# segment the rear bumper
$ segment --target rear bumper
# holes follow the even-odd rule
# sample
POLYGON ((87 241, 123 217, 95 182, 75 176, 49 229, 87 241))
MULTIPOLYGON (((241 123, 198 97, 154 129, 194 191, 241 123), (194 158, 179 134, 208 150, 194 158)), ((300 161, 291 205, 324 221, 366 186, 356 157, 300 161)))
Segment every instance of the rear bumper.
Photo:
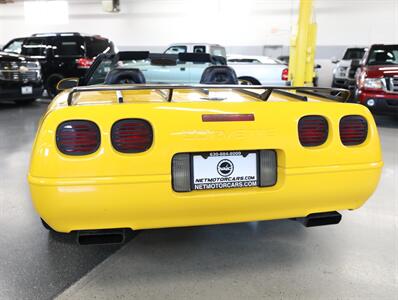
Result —
POLYGON ((379 114, 394 115, 398 115, 398 94, 387 93, 383 92, 371 92, 359 91, 358 96, 358 101, 362 104, 369 108, 373 112, 371 113, 379 114), (374 106, 369 105, 369 100, 374 99, 374 106))
POLYGON ((124 228, 141 229, 201 225, 302 217, 315 213, 359 208, 373 193, 379 180, 383 163, 375 162, 366 164, 288 169, 278 168, 278 182, 275 186, 267 188, 251 188, 197 191, 185 193, 172 192, 170 175, 91 178, 72 178, 64 179, 29 177, 31 191, 34 204, 40 216, 54 229, 61 232, 90 229, 124 228))
POLYGON ((43 87, 41 83, 34 83, 30 82, 26 83, 18 82, 14 82, 0 81, 0 102, 1 100, 8 101, 16 101, 20 100, 33 99, 41 97, 43 93, 43 87), (25 86, 31 86, 32 88, 32 94, 25 94, 27 95, 22 94, 21 89, 21 88, 25 86))

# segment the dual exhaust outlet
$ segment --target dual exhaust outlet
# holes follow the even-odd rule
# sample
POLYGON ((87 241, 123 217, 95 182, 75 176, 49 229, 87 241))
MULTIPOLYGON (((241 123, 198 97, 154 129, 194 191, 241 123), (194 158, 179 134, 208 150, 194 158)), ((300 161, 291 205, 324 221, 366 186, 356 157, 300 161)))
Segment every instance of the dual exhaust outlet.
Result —
MULTIPOLYGON (((78 244, 83 245, 103 245, 120 244, 125 242, 128 233, 132 231, 131 229, 124 228, 120 229, 115 229, 93 230, 85 230, 77 231, 77 240, 78 244)), ((311 227, 329 225, 337 224, 342 220, 342 215, 336 211, 332 211, 332 212, 314 213, 302 218, 294 218, 293 220, 297 221, 301 223, 306 227, 311 227)))

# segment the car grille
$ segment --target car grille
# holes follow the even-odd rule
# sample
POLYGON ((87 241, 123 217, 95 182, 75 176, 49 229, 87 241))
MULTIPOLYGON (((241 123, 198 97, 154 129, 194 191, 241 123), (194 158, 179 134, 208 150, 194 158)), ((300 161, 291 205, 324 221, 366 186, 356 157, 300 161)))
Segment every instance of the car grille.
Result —
POLYGON ((391 78, 386 78, 387 88, 387 90, 391 92, 395 92, 398 93, 398 77, 389 77, 391 78))
POLYGON ((0 79, 7 81, 17 81, 26 83, 27 82, 36 82, 41 80, 40 64, 33 62, 0 62, 0 79))
POLYGON ((25 73, 21 73, 17 71, 10 71, 6 72, 2 71, 4 80, 15 81, 29 82, 30 81, 38 81, 39 79, 39 72, 37 71, 29 71, 25 73))
POLYGON ((347 73, 348 67, 338 67, 336 71, 336 77, 342 78, 346 78, 347 77, 347 73))

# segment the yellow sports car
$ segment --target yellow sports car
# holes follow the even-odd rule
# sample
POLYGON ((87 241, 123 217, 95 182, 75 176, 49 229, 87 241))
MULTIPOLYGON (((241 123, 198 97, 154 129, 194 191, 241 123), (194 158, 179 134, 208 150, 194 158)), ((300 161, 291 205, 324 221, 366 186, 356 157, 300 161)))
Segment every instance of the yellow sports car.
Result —
MULTIPOLYGON (((68 233, 76 230, 88 244, 92 236, 109 235, 111 241, 123 240, 123 229, 141 229, 226 223, 291 218, 300 220, 307 226, 337 224, 342 216, 336 211, 358 209, 373 193, 378 183, 383 163, 378 133, 374 120, 368 109, 356 104, 338 103, 346 97, 344 90, 334 90, 334 96, 325 96, 329 89, 313 88, 219 85, 111 84, 72 88, 61 93, 51 104, 41 120, 33 148, 28 178, 34 204, 45 225, 55 231, 68 233)), ((217 75, 213 79, 217 84, 217 75)))

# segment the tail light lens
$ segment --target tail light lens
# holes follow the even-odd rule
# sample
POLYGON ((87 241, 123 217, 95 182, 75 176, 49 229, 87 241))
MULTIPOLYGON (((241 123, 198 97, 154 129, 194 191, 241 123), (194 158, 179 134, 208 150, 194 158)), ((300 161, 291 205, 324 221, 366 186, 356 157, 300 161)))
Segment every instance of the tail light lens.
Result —
POLYGON ((151 147, 153 140, 153 131, 151 125, 147 121, 140 119, 125 119, 116 122, 112 127, 111 132, 111 139, 113 147, 118 151, 124 153, 136 153, 143 152, 147 150, 151 147))
POLYGON ((288 75, 289 71, 288 73, 288 68, 284 68, 286 69, 283 69, 281 76, 281 78, 283 81, 287 81, 288 79, 288 75))
POLYGON ((325 143, 328 137, 328 125, 327 121, 324 117, 320 116, 312 115, 314 116, 306 116, 301 118, 298 125, 299 137, 300 143, 304 146, 308 147, 309 146, 317 146, 321 145, 325 143))
POLYGON ((80 58, 76 60, 77 68, 83 69, 87 69, 90 68, 94 61, 94 59, 88 58, 80 58))
POLYGON ((190 155, 183 153, 181 154, 177 154, 173 157, 172 162, 172 182, 173 190, 177 192, 187 192, 191 191, 191 186, 190 155))
POLYGON ((93 122, 85 120, 73 120, 61 123, 58 127, 56 133, 56 141, 58 149, 63 153, 69 155, 87 155, 93 153, 97 151, 100 145, 100 131, 97 125, 93 122))
POLYGON ((343 144, 347 146, 350 146, 362 144, 366 139, 368 134, 368 124, 365 118, 360 116, 352 115, 350 116, 346 116, 341 119, 339 127, 340 131, 340 137, 343 144))
POLYGON ((260 176, 259 185, 262 187, 266 187, 275 185, 277 180, 277 156, 275 151, 273 150, 261 150, 259 159, 260 165, 260 176))

